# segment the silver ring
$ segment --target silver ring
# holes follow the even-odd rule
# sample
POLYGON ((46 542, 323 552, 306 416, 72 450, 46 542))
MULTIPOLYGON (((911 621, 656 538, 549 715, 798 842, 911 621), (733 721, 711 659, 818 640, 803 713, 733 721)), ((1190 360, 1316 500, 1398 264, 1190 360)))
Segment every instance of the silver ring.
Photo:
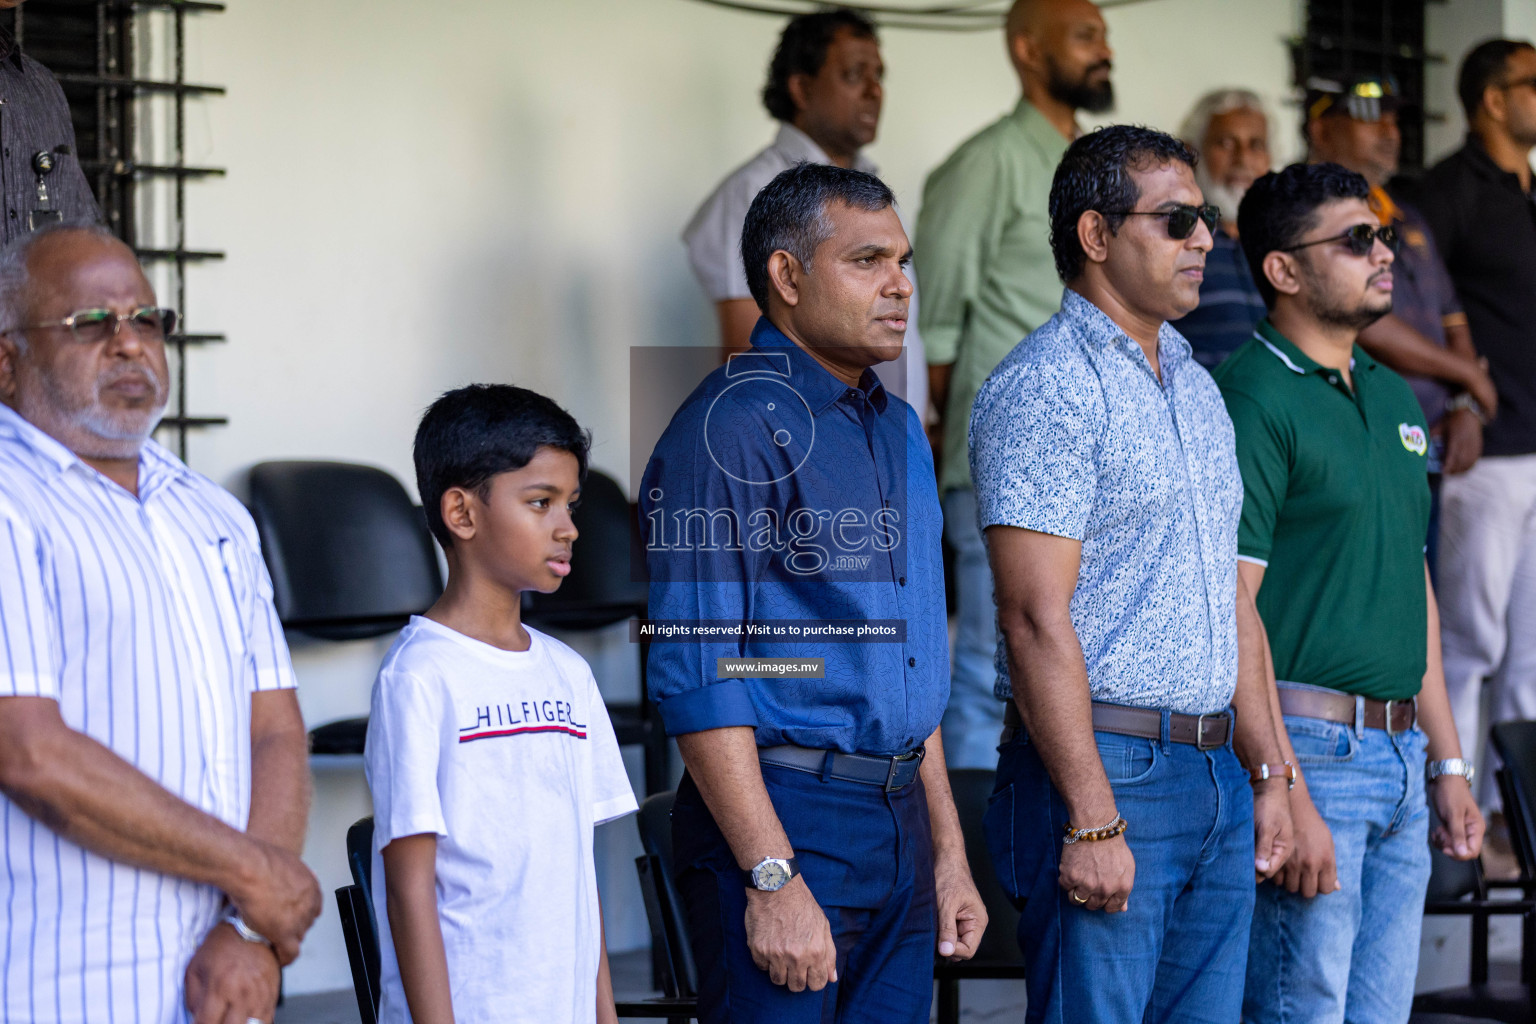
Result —
POLYGON ((264 1024, 266 1023, 259 1018, 253 1017, 247 1017, 245 1024, 264 1024))

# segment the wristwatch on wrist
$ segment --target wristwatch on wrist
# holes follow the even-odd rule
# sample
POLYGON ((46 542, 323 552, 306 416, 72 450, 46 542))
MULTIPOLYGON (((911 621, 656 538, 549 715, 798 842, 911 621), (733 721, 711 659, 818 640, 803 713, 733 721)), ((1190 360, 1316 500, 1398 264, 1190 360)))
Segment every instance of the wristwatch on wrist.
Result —
POLYGON ((1481 424, 1486 426, 1488 419, 1486 412, 1478 401, 1469 392, 1463 392, 1446 401, 1446 411, 1451 412, 1462 409, 1469 411, 1481 424))
POLYGON ((1474 766, 1462 758, 1453 758, 1441 760, 1429 761, 1426 765, 1426 779, 1431 782, 1442 776, 1453 775, 1463 777, 1470 785, 1475 775, 1474 766))
POLYGON ((249 926, 243 919, 236 908, 231 905, 227 909, 221 921, 229 924, 243 940, 254 944, 271 945, 269 940, 249 926))
POLYGON ((781 889, 800 873, 796 858, 792 856, 786 859, 769 857, 765 858, 752 868, 743 872, 745 884, 750 888, 766 892, 775 892, 781 889))

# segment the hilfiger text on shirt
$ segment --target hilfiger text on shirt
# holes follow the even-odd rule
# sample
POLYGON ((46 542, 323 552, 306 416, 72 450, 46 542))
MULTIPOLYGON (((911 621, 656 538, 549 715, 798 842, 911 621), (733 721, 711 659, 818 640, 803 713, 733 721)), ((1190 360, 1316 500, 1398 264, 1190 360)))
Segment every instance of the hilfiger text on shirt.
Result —
POLYGON ((556 699, 546 699, 475 706, 475 722, 459 729, 459 743, 499 737, 543 733, 560 733, 579 739, 587 739, 587 726, 574 721, 572 705, 568 702, 556 699))

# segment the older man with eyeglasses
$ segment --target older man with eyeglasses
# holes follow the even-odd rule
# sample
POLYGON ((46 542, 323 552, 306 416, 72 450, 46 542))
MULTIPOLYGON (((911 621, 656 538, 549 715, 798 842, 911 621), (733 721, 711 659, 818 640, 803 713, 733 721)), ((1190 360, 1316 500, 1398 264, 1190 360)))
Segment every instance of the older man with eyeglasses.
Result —
POLYGON ((161 309, 131 250, 102 227, 64 225, 23 237, 0 253, 0 844, 6 864, 0 886, 0 1019, 36 1021, 272 1021, 280 975, 321 906, 316 880, 300 860, 309 796, 306 742, 287 652, 252 522, 238 501, 149 439, 167 404, 166 335, 175 328, 174 312, 161 309))
POLYGON ((1275 883, 1259 885, 1251 932, 1242 1019, 1259 1024, 1288 1021, 1400 1024, 1409 1016, 1418 961, 1422 907, 1430 871, 1430 802, 1443 822, 1432 839, 1447 855, 1464 860, 1478 856, 1483 829, 1448 701, 1439 650, 1437 609, 1424 558, 1424 538, 1430 512, 1428 423, 1410 386, 1358 345, 1360 332, 1392 310, 1397 230, 1378 221, 1366 178, 1337 164, 1298 164, 1257 179, 1240 203, 1240 238, 1271 315, 1215 373, 1233 422, 1244 491, 1237 541, 1238 572, 1255 599, 1269 639, 1290 777, 1295 849, 1275 883))

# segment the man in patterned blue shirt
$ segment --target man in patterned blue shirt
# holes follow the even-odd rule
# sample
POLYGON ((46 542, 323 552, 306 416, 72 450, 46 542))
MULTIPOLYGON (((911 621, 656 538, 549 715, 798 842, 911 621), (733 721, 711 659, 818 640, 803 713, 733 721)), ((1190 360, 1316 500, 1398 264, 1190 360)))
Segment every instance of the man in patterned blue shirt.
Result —
POLYGON ((973 955, 987 918, 970 876, 937 728, 949 693, 940 539, 941 518, 930 452, 916 412, 884 390, 871 368, 899 353, 910 307, 909 246, 888 188, 871 175, 830 165, 801 164, 780 173, 753 199, 741 235, 748 284, 761 312, 749 349, 710 374, 680 407, 655 448, 640 489, 651 584, 650 622, 684 632, 683 642, 655 642, 649 652, 649 690, 688 767, 673 810, 674 859, 700 977, 701 1022, 922 1024, 930 1018, 933 954, 960 960, 973 955))
POLYGON ((1274 875, 1290 851, 1290 819, 1278 736, 1264 673, 1262 635, 1251 601, 1238 585, 1235 554, 1242 490, 1230 421, 1210 375, 1191 359, 1189 344, 1167 323, 1194 308, 1218 213, 1204 203, 1193 174, 1194 157, 1178 140, 1148 129, 1114 125, 1074 141, 1056 171, 1050 195, 1051 246, 1065 289, 1061 310, 1010 353, 981 388, 970 424, 970 460, 997 590, 1000 632, 998 696, 1010 702, 986 830, 1000 880, 1025 905, 1018 932, 1028 966, 1028 1022, 1231 1022, 1240 1012, 1255 877, 1274 875))

